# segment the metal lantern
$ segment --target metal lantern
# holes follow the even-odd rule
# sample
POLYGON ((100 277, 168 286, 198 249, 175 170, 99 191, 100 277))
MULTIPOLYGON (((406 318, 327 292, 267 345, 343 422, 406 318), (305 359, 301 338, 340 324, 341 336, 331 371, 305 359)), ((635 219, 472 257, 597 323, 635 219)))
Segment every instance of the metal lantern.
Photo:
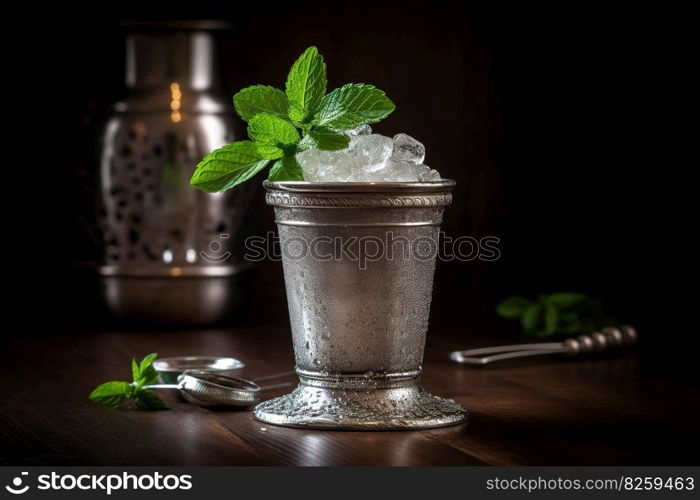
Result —
POLYGON ((252 184, 227 193, 210 194, 191 188, 189 180, 199 160, 212 150, 237 139, 230 99, 221 92, 215 68, 215 43, 210 30, 221 27, 208 21, 163 25, 130 25, 126 41, 126 85, 129 91, 127 97, 114 105, 101 134, 99 157, 100 223, 103 236, 103 261, 98 270, 103 277, 106 302, 114 313, 120 316, 179 322, 209 323, 223 318, 238 294, 234 278, 244 267, 240 254, 244 214, 251 200, 252 184))

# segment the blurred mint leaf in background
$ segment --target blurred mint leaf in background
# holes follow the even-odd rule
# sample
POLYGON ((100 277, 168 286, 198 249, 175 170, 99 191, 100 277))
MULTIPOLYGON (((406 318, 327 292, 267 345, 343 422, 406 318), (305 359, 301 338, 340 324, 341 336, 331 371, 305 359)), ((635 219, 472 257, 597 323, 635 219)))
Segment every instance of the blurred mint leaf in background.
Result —
POLYGON ((559 315, 557 307, 549 303, 545 305, 544 322, 544 327, 542 331, 542 334, 547 336, 555 334, 559 325, 559 315))
POLYGON ((587 300, 587 296, 583 294, 579 293, 565 292, 560 292, 558 293, 554 293, 547 296, 547 302, 557 307, 564 308, 572 306, 577 303, 587 300))
POLYGON ((584 294, 571 292, 558 292, 550 294, 541 294, 534 300, 516 296, 506 298, 497 305, 496 313, 505 319, 519 320, 523 331, 526 337, 536 336, 543 337, 558 335, 577 335, 591 333, 603 327, 616 325, 617 321, 604 313, 600 300, 590 298, 584 294))
POLYGON ((526 308, 521 317, 521 323, 524 331, 528 333, 534 332, 535 330, 539 329, 542 324, 543 307, 542 304, 534 303, 526 308))
POLYGON ((533 304, 533 302, 522 297, 509 297, 498 304, 497 309, 497 313, 504 318, 513 319, 521 317, 529 306, 533 304))

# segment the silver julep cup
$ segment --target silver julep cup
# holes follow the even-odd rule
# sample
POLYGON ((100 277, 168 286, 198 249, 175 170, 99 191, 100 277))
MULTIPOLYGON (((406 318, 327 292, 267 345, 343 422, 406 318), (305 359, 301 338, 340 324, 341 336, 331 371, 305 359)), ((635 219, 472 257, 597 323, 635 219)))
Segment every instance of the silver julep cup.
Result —
POLYGON ((295 182, 265 183, 267 204, 274 206, 279 234, 297 372, 301 383, 292 393, 258 404, 254 411, 255 418, 267 423, 297 427, 339 429, 409 429, 438 427, 464 422, 467 417, 466 411, 456 402, 425 393, 419 383, 427 330, 439 233, 444 207, 451 203, 454 180, 427 183, 317 183, 295 182))

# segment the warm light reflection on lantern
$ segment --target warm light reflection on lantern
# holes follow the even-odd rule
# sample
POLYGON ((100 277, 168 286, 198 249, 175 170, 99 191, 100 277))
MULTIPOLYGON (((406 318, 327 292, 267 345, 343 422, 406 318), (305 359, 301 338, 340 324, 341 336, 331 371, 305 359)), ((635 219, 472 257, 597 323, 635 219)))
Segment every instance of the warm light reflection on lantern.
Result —
POLYGON ((170 107, 172 111, 171 116, 171 120, 176 123, 181 121, 181 115, 179 111, 181 105, 181 101, 182 93, 180 89, 180 85, 174 82, 170 86, 171 96, 171 100, 170 107))

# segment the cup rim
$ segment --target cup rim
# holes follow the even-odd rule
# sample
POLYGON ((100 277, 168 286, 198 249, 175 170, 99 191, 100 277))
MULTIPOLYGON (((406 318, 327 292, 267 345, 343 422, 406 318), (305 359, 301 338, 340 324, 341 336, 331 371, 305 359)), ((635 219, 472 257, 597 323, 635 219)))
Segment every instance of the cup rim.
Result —
POLYGON ((263 186, 269 190, 276 190, 294 192, 333 193, 389 193, 436 192, 442 192, 451 190, 456 184, 455 180, 447 179, 443 179, 439 181, 429 182, 328 182, 286 181, 277 182, 263 181, 263 186))

